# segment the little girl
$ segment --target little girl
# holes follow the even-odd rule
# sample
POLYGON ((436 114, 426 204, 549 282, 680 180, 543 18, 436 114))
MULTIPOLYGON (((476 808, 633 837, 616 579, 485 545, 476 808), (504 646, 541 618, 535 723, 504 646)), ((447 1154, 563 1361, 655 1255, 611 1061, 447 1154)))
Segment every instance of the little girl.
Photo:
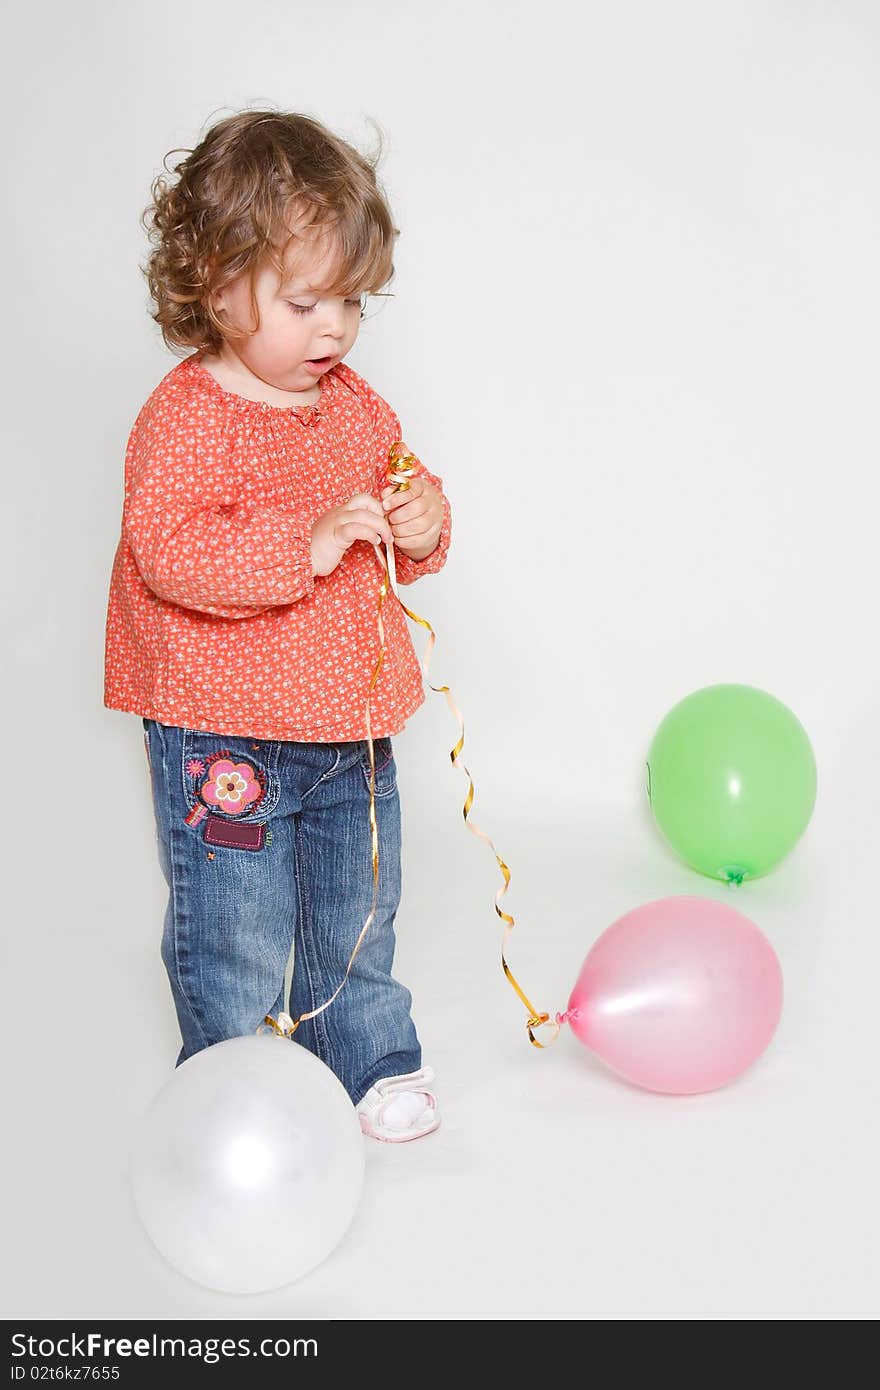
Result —
MULTIPOLYGON (((143 716, 162 868, 170 890, 161 945, 183 1041, 177 1064, 209 1045, 250 1032, 285 1008, 284 977, 292 943, 295 963, 290 1001, 293 1018, 320 1008, 341 982, 373 898, 366 701, 380 648, 377 615, 382 569, 376 546, 394 543, 398 584, 441 570, 450 544, 451 513, 440 479, 418 464, 408 490, 394 491, 386 477, 389 449, 402 435, 393 409, 344 360, 357 338, 366 295, 378 293, 392 278, 395 226, 372 163, 317 122, 295 113, 245 112, 219 122, 176 168, 177 181, 156 178, 147 214, 153 248, 145 271, 166 345, 195 349, 161 379, 134 422, 126 452, 122 533, 113 568, 107 619, 105 705, 143 716)), ((382 610, 387 652, 370 703, 380 873, 376 913, 345 985, 331 1006, 298 1026, 292 1045, 303 1044, 335 1071, 357 1107, 364 1133, 389 1141, 413 1140, 438 1128, 438 1111, 411 1014, 411 994, 391 975, 401 883, 399 798, 391 739, 424 700, 421 674, 402 607, 391 592, 382 610)))

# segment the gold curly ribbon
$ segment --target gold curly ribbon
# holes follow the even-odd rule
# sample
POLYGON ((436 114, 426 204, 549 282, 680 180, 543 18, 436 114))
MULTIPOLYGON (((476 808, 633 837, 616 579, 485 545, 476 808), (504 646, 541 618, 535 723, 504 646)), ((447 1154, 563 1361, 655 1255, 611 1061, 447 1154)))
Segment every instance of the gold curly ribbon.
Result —
MULTIPOLYGON (((500 901, 508 889, 511 877, 509 868, 499 854, 491 838, 468 818, 476 794, 473 779, 461 756, 464 745, 464 720, 448 686, 434 687, 427 679, 431 656, 436 640, 436 635, 430 623, 403 603, 397 589, 393 545, 388 545, 386 572, 392 588, 406 615, 429 633, 422 664, 423 679, 432 691, 445 696, 448 705, 459 726, 459 738, 450 754, 452 766, 460 766, 469 781, 468 791, 463 806, 463 818, 468 829, 490 846, 505 880, 495 896, 495 910, 504 925, 501 958, 504 975, 529 1013, 526 1026, 530 1042, 540 1049, 553 1043, 559 1035, 560 1024, 551 1021, 548 1013, 538 1011, 527 996, 508 965, 505 952, 516 919, 501 908, 500 901), (534 1031, 547 1026, 551 1034, 546 1043, 539 1041, 534 1031)), ((409 479, 416 473, 418 462, 415 456, 408 452, 403 441, 397 441, 389 451, 387 478, 396 492, 409 490, 409 479)))
MULTIPOLYGON (((463 717, 447 684, 436 688, 427 679, 431 656, 437 637, 430 623, 403 603, 398 592, 393 543, 385 546, 385 558, 377 545, 376 553, 383 567, 378 599, 377 620, 380 648, 366 697, 365 716, 370 763, 370 819, 373 889, 371 908, 353 949, 343 979, 329 999, 315 1010, 301 1014, 295 1021, 288 1013, 280 1012, 277 1018, 267 1014, 256 1032, 270 1029, 277 1035, 291 1037, 302 1022, 317 1016, 332 1004, 346 983, 367 932, 375 919, 378 894, 379 855, 375 800, 375 759, 371 725, 371 700, 387 652, 382 610, 389 591, 393 591, 407 616, 429 633, 421 666, 423 677, 431 690, 445 696, 448 705, 459 726, 459 738, 450 754, 452 766, 460 766, 469 781, 468 791, 463 806, 464 822, 470 831, 489 845, 501 870, 504 882, 495 895, 495 910, 504 925, 501 958, 504 975, 528 1012, 526 1027, 530 1043, 542 1049, 552 1044, 559 1035, 562 1016, 551 1022, 549 1014, 536 1009, 509 967, 505 952, 516 919, 501 908, 500 903, 510 884, 510 871, 489 836, 472 822, 469 817, 475 794, 474 782, 461 757, 465 739, 463 717), (536 1035, 536 1029, 550 1029, 548 1040, 542 1043, 536 1035)), ((417 473, 418 459, 406 450, 404 441, 396 441, 389 451, 386 477, 396 493, 410 489, 409 479, 417 473)))
POLYGON ((277 1035, 291 1037, 302 1022, 317 1016, 332 1004, 346 983, 367 933, 375 918, 378 898, 379 866, 378 834, 375 801, 375 756, 371 725, 371 698, 379 678, 386 652, 386 641, 382 610, 389 591, 389 575, 386 567, 383 574, 378 597, 377 622, 380 644, 380 650, 372 675, 365 702, 365 717, 370 765, 370 793, 369 818, 371 833, 371 855, 373 882, 372 899, 369 914, 362 927, 348 962, 343 978, 330 998, 317 1008, 302 1014, 295 1020, 285 1012, 280 1012, 277 1018, 266 1014, 262 1024, 256 1028, 257 1034, 269 1029, 277 1035))

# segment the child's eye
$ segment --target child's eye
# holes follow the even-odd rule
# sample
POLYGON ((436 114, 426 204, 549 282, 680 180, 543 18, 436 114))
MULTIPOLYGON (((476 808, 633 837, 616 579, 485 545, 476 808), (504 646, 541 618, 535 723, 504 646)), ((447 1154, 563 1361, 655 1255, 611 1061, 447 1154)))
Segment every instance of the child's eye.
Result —
MULTIPOLYGON (((305 306, 288 301, 291 308, 296 314, 307 314, 313 311, 317 306, 316 304, 305 306)), ((365 295, 354 299, 349 299, 345 301, 348 306, 358 308, 363 314, 365 306, 365 295)))

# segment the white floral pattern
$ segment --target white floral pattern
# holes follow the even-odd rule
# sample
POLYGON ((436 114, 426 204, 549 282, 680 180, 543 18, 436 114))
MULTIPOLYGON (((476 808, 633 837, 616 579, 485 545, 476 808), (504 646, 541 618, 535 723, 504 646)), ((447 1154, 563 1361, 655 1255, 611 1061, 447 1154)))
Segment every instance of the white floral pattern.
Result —
MULTIPOLYGON (((150 395, 133 426, 126 451, 123 525, 110 585, 105 656, 105 705, 170 724, 226 734, 314 742, 366 739, 365 701, 379 649, 377 611, 381 569, 372 545, 356 541, 331 576, 313 577, 309 552, 311 528, 318 516, 359 492, 381 493, 389 448, 403 434, 395 412, 354 369, 341 362, 322 378, 320 399, 312 406, 288 408, 251 401, 222 388, 194 354, 172 368, 150 395)), ((392 593, 382 609, 388 650, 370 706, 373 737, 396 735, 426 696, 406 617, 392 593)), ((451 510, 445 496, 443 528, 436 551, 418 563, 396 550, 398 584, 407 584, 444 566, 451 538, 451 510)), ((442 479, 421 466, 421 474, 443 491, 442 479)))

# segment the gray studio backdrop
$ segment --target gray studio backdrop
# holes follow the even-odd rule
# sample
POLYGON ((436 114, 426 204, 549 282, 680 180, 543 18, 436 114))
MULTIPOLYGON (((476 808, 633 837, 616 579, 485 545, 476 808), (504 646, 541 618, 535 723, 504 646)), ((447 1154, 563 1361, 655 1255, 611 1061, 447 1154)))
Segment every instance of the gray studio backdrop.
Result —
MULTIPOLYGON (((565 893, 573 941, 553 983, 560 993, 589 942, 611 917, 664 887, 643 874, 584 923, 603 824, 634 825, 634 844, 656 851, 644 804, 643 755, 660 717, 690 690, 719 680, 755 683, 790 704, 809 731, 820 768, 820 803, 796 864, 811 866, 829 904, 821 939, 840 934, 830 957, 854 962, 836 983, 841 1011, 857 1027, 873 934, 854 939, 855 919, 875 920, 867 864, 877 820, 878 731, 876 379, 880 13, 873 3, 698 2, 404 4, 168 2, 138 8, 86 0, 74 7, 41 3, 9 17, 6 52, 5 511, 5 986, 12 1106, 28 1123, 8 1136, 7 1160, 17 1194, 10 1286, 16 1311, 62 1316, 75 1306, 78 1190, 85 1181, 94 1201, 118 1158, 105 1132, 128 1123, 167 1073, 176 1031, 158 951, 163 903, 139 720, 102 709, 103 624, 108 580, 121 517, 123 448, 140 404, 174 362, 149 317, 139 216, 166 151, 191 146, 212 120, 247 105, 300 109, 368 149, 376 119, 387 142, 380 173, 401 231, 392 299, 373 305, 349 360, 397 409, 408 442, 445 482, 454 510, 454 546, 445 571, 409 592, 439 634, 432 675, 450 683, 467 721, 467 761, 478 785, 474 819, 494 835, 518 876, 520 910, 536 927, 547 893, 565 893), (48 1283, 37 1253, 52 1230, 69 1272, 48 1283), (77 1179, 58 1188, 59 1138, 77 1179)), ((447 762, 456 731, 443 699, 433 694, 396 743, 410 847, 410 893, 433 864, 437 891, 480 859, 472 919, 454 949, 502 993, 491 899, 498 882, 491 856, 459 824, 465 781, 447 762)), ((93 1276, 87 1307, 97 1314, 118 1306, 98 1255, 81 1254, 93 1276)), ((413 970, 430 950, 425 940, 409 949, 413 970)), ((543 948, 523 925, 535 962, 543 948)))

